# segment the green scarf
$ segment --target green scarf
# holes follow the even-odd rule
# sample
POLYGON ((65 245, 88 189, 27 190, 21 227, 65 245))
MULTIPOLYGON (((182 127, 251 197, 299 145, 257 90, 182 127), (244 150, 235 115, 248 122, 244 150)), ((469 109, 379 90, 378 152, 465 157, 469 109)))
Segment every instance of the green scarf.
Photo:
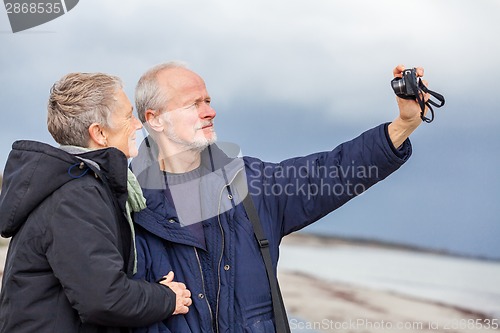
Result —
POLYGON ((126 211, 127 219, 129 223, 132 235, 134 254, 134 262, 133 273, 135 274, 137 271, 137 253, 135 239, 135 233, 134 226, 132 218, 132 212, 138 212, 146 208, 146 200, 143 195, 140 185, 135 176, 129 168, 128 173, 127 185, 128 193, 128 198, 126 204, 126 211))

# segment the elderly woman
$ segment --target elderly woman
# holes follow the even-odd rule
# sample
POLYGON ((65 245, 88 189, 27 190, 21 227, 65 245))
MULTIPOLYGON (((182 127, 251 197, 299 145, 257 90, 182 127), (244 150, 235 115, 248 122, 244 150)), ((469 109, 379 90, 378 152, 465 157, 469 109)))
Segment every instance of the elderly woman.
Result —
POLYGON ((127 327, 147 325, 164 319, 173 314, 186 313, 191 302, 190 295, 184 284, 174 282, 172 272, 161 283, 148 283, 131 279, 135 268, 135 247, 130 212, 145 207, 143 197, 134 177, 127 169, 127 159, 136 155, 135 132, 143 126, 133 115, 133 109, 118 78, 104 74, 71 73, 65 76, 52 87, 48 107, 48 128, 53 137, 61 146, 57 148, 43 143, 31 141, 18 141, 14 143, 6 165, 0 201, 0 231, 3 237, 12 237, 3 277, 0 304, 0 332, 127 332, 127 327))

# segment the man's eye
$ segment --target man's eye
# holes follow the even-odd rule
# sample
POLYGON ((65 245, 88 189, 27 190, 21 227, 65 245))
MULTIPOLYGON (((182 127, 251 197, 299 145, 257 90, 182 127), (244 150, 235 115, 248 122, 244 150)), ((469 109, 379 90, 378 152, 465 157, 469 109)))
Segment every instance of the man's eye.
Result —
POLYGON ((186 110, 190 110, 197 107, 196 103, 192 103, 194 104, 191 104, 181 108, 180 109, 186 110))

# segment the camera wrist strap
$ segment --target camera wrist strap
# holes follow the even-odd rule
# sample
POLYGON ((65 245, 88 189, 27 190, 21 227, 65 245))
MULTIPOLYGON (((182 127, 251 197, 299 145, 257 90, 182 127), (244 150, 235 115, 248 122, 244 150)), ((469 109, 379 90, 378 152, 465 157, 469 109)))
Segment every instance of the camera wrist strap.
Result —
MULTIPOLYGON (((424 122, 429 123, 434 120, 434 111, 432 106, 438 108, 442 107, 445 103, 444 96, 438 93, 427 88, 423 83, 421 79, 418 79, 418 87, 415 86, 414 82, 409 81, 412 86, 413 91, 417 91, 416 98, 415 98, 419 105, 421 110, 421 118, 424 122), (429 94, 435 98, 440 102, 439 104, 429 98, 426 102, 420 94, 420 91, 422 91, 429 94), (431 114, 430 118, 425 117, 425 109, 426 105, 428 107, 431 114)), ((414 99, 412 98, 408 98, 408 96, 404 96, 403 98, 408 99, 414 99)), ((398 96, 401 97, 403 96, 398 96)))

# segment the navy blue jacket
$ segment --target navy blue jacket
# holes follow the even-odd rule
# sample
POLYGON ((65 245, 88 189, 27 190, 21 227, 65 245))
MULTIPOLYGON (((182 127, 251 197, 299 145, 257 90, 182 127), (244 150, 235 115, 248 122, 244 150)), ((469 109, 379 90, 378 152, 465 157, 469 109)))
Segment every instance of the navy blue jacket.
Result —
POLYGON ((147 200, 147 209, 135 215, 138 258, 138 272, 135 278, 155 281, 172 270, 175 274, 175 280, 185 282, 192 293, 193 303, 188 314, 173 316, 162 322, 136 332, 216 332, 220 333, 259 332, 274 333, 274 328, 271 295, 264 264, 251 225, 241 202, 246 194, 242 181, 250 192, 269 242, 275 271, 278 262, 280 241, 283 237, 320 219, 398 169, 411 154, 411 146, 408 139, 397 152, 388 139, 386 123, 368 131, 351 141, 342 144, 330 152, 315 153, 308 156, 289 159, 279 163, 268 163, 252 157, 229 158, 213 144, 202 155, 200 188, 204 192, 201 198, 201 211, 208 212, 201 224, 205 239, 204 244, 196 234, 196 228, 184 227, 179 219, 156 161, 157 152, 154 143, 142 144, 139 155, 132 164, 147 200))

